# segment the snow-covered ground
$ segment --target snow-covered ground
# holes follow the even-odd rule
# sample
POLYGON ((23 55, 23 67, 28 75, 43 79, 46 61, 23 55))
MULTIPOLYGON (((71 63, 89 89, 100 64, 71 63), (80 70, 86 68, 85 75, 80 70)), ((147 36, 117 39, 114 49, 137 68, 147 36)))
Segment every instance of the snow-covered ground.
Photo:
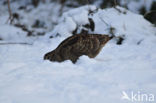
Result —
MULTIPOLYGON (((135 14, 127 10, 117 6, 117 9, 111 8, 106 9, 102 10, 101 9, 97 10, 95 6, 86 6, 75 9, 71 10, 63 14, 62 18, 59 20, 59 24, 52 31, 48 33, 43 37, 33 38, 24 37, 25 33, 19 29, 15 28, 11 29, 8 24, 1 23, 2 29, 0 26, 0 36, 6 37, 2 42, 9 42, 9 35, 15 35, 17 36, 14 40, 19 41, 17 40, 33 43, 29 45, 20 45, 16 44, 6 45, 0 45, 0 103, 132 103, 132 101, 128 100, 122 100, 123 91, 127 93, 129 97, 132 91, 138 95, 145 94, 152 94, 156 96, 156 34, 156 28, 151 24, 147 21, 141 15, 135 14), (78 28, 78 33, 82 29, 84 25, 88 23, 88 18, 92 18, 95 24, 95 31, 88 30, 91 33, 109 34, 111 26, 114 28, 114 35, 123 37, 125 39, 121 45, 116 45, 116 39, 110 40, 95 59, 91 59, 86 56, 81 56, 76 64, 72 64, 72 62, 68 60, 64 62, 60 63, 55 62, 45 61, 43 59, 44 54, 56 48, 62 40, 72 35, 72 31, 78 28), (88 16, 88 10, 92 10, 94 13, 88 16), (53 36, 54 38, 49 39, 49 36, 53 36), (23 37, 18 36, 19 32, 23 37), (55 35, 60 34, 60 37, 55 35), (10 31, 6 29, 10 29, 10 31)), ((152 102, 143 100, 141 103, 156 103, 156 100, 152 102)), ((139 101, 133 101, 133 103, 140 103, 139 101)))

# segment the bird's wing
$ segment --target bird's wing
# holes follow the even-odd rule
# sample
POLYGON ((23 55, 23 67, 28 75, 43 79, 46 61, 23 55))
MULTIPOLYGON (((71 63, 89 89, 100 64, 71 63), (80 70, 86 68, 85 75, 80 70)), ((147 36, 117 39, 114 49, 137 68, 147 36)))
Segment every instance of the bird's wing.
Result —
POLYGON ((79 39, 76 43, 72 45, 72 52, 75 54, 77 54, 81 56, 82 55, 86 55, 90 53, 90 50, 91 52, 93 48, 94 50, 94 44, 92 43, 94 43, 92 39, 88 36, 86 34, 86 37, 84 37, 85 35, 81 37, 79 37, 79 39))
POLYGON ((79 39, 79 35, 76 35, 69 37, 61 42, 57 48, 63 48, 61 47, 66 48, 68 46, 70 46, 76 43, 77 43, 78 39, 79 39))

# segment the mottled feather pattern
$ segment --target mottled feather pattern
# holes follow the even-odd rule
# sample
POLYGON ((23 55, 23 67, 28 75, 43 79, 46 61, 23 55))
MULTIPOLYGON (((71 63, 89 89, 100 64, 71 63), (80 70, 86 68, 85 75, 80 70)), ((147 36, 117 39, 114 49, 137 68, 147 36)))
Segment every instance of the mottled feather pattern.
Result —
POLYGON ((93 58, 97 56, 102 48, 112 37, 107 36, 109 35, 93 34, 77 34, 75 35, 74 35, 70 37, 69 37, 62 42, 60 44, 56 49, 46 54, 45 53, 44 59, 47 59, 51 61, 56 61, 61 62, 65 60, 71 60, 74 64, 80 56, 85 55, 90 56, 88 57, 93 58))

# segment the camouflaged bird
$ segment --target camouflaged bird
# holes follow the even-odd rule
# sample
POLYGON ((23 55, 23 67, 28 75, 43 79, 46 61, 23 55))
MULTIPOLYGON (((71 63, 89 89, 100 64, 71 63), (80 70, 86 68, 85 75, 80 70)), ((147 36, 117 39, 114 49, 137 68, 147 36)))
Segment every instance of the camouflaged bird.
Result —
POLYGON ((91 58, 93 58, 97 56, 101 50, 104 45, 111 39, 113 38, 108 36, 109 35, 93 34, 77 34, 72 36, 71 36, 63 41, 56 49, 46 54, 45 53, 44 59, 47 60, 61 62, 67 60, 71 60, 74 64, 77 61, 80 56, 85 55, 91 58))

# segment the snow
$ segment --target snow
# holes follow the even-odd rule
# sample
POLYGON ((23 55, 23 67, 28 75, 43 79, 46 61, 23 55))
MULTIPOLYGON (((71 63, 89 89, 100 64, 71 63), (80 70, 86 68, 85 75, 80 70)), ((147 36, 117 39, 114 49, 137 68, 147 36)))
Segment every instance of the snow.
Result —
POLYGON ((23 32, 22 30, 15 27, 12 27, 8 25, 0 25, 1 37, 2 38, 6 40, 14 39, 17 38, 21 38, 21 37, 25 38, 26 36, 26 33, 23 32), (14 32, 18 35, 14 35, 13 33, 14 32), (25 35, 19 35, 21 34, 25 34, 25 35), (8 30, 9 27, 9 32, 8 30))
MULTIPOLYGON (((151 8, 152 2, 156 2, 156 0, 117 0, 117 4, 119 4, 124 7, 126 6, 129 10, 135 13, 139 13, 138 14, 140 13, 140 9, 142 9, 144 7, 147 12, 149 12, 151 8)), ((101 5, 103 1, 107 1, 105 0, 97 0, 94 4, 98 6, 100 6, 101 5)), ((105 5, 108 6, 110 5, 105 5)))
MULTIPOLYGON (((149 12, 151 8, 152 2, 155 2, 156 0, 130 0, 128 4, 127 2, 128 6, 128 8, 132 11, 138 13, 139 12, 139 8, 140 9, 144 6, 147 11, 149 12)), ((125 0, 123 0, 123 1, 124 1, 125 0)))
MULTIPOLYGON (((131 12, 121 7, 117 7, 121 12, 116 9, 112 8, 105 9, 103 10, 99 9, 92 15, 88 15, 88 8, 92 8, 93 12, 96 9, 95 6, 84 6, 64 13, 61 19, 59 19, 59 23, 51 32, 47 33, 44 37, 32 38, 33 44, 31 45, 0 45, 0 103, 117 103, 131 103, 131 101, 125 100, 121 100, 122 94, 122 90, 128 93, 132 91, 136 92, 141 91, 142 93, 153 94, 156 96, 156 53, 156 28, 152 24, 147 21, 140 15, 131 12), (80 29, 84 24, 88 23, 88 17, 92 18, 95 23, 95 29, 93 33, 99 33, 112 35, 109 32, 110 27, 114 27, 115 31, 114 36, 125 36, 125 40, 124 40, 122 45, 117 45, 115 39, 109 41, 96 58, 90 59, 89 57, 85 56, 80 57, 76 64, 72 64, 72 62, 68 60, 61 63, 45 61, 43 59, 44 54, 56 48, 62 40, 63 41, 66 37, 71 36, 74 29, 78 26, 80 29), (54 36, 54 38, 50 39, 47 37, 54 36), (60 36, 55 37, 58 32, 60 36)), ((25 38, 21 39, 17 32, 22 32, 21 30, 1 24, 0 26, 0 38, 1 36, 5 37, 3 41, 8 41, 12 35, 18 36, 12 40, 17 40, 15 39, 25 40, 25 38), (1 34, 2 33, 6 35, 1 34)), ((153 103, 148 101, 145 103, 153 103)))
POLYGON ((70 12, 65 12, 60 20, 60 24, 57 25, 52 32, 48 33, 50 34, 49 37, 52 33, 53 35, 51 36, 56 36, 58 34, 62 35, 67 37, 68 36, 72 35, 72 31, 74 31, 78 25, 80 28, 81 26, 86 24, 89 23, 88 18, 89 9, 90 10, 94 10, 92 11, 96 10, 96 7, 94 6, 85 6, 83 7, 82 7, 75 9, 68 11, 70 12))

